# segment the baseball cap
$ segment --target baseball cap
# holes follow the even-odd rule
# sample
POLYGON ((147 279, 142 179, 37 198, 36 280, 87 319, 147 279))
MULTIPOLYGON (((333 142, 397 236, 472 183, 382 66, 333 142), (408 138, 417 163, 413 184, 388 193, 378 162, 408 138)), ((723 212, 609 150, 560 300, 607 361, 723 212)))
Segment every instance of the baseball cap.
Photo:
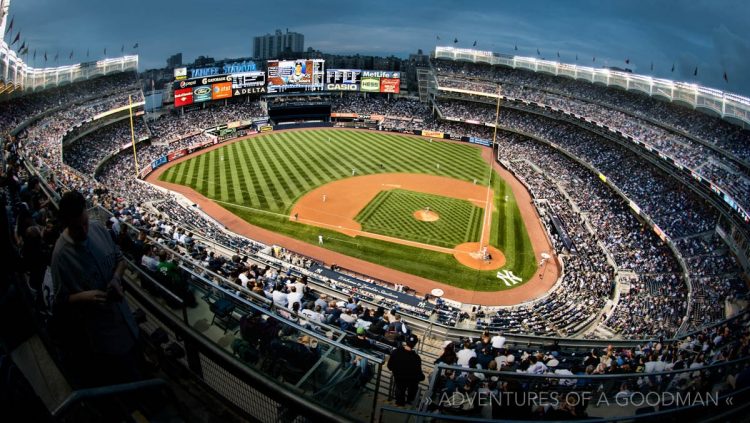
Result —
POLYGON ((406 343, 408 346, 413 348, 418 342, 418 340, 417 336, 413 335, 411 335, 407 337, 406 343))

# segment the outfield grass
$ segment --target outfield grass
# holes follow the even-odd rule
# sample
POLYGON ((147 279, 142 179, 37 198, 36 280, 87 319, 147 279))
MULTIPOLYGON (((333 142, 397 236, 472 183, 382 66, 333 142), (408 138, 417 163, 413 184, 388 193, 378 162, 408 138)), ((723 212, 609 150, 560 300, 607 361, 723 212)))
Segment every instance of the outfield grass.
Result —
MULTIPOLYGON (((316 245, 318 234, 326 238, 325 248, 399 270, 467 289, 482 291, 504 290, 494 272, 480 272, 461 265, 450 255, 363 237, 349 237, 340 233, 290 221, 287 215, 295 201, 307 192, 321 185, 351 176, 353 168, 360 175, 400 172, 439 175, 486 185, 490 167, 482 160, 480 147, 470 145, 436 142, 418 138, 364 131, 311 130, 280 132, 246 139, 205 153, 173 166, 161 175, 160 180, 189 186, 250 223, 316 245)), ((491 185, 495 193, 491 243, 506 254, 506 267, 525 281, 536 271, 536 262, 526 230, 510 189, 494 171, 491 185), (506 194, 510 201, 503 201, 506 194)))
POLYGON ((483 209, 465 200, 398 189, 380 192, 355 218, 364 231, 376 233, 444 247, 453 248, 460 243, 479 241, 483 213, 483 209), (417 220, 413 215, 414 211, 423 210, 427 207, 439 215, 439 220, 430 222, 417 220))

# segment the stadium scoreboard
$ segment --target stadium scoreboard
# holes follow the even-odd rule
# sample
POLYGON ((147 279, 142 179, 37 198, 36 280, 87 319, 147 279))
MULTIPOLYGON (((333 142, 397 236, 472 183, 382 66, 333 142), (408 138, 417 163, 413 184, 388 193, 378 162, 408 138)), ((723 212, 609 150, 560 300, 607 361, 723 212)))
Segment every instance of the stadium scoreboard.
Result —
POLYGON ((267 93, 297 92, 304 91, 322 91, 324 88, 324 60, 320 59, 309 59, 305 60, 269 60, 267 63, 267 93))
POLYGON ((400 93, 400 72, 396 71, 382 71, 351 69, 328 69, 326 72, 326 90, 333 91, 351 91, 381 93, 400 93))

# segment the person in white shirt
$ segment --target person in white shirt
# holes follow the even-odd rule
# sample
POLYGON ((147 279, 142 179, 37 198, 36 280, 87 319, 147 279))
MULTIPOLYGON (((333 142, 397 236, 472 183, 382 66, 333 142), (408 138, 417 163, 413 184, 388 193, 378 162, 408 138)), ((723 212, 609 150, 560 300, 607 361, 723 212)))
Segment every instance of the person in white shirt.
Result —
POLYGON ((250 279, 248 275, 250 273, 247 270, 241 273, 240 272, 239 278, 241 282, 241 285, 245 288, 247 288, 248 283, 250 279))
POLYGON ((288 301, 287 294, 283 292, 281 286, 277 285, 272 293, 272 298, 275 305, 279 307, 287 307, 288 301))
POLYGON ((140 263, 150 271, 155 272, 159 269, 158 268, 159 260, 154 257, 153 249, 146 254, 143 255, 140 263))
POLYGON ((353 315, 351 310, 346 308, 345 312, 340 315, 339 319, 343 322, 349 323, 350 325, 354 326, 355 322, 357 321, 357 317, 353 315))
POLYGON ((464 342, 463 349, 456 354, 458 358, 457 365, 464 367, 469 367, 469 362, 471 358, 476 357, 476 351, 471 348, 471 344, 467 341, 468 342, 464 342))
POLYGON ((303 296, 301 292, 298 292, 295 286, 291 286, 290 288, 290 292, 287 296, 288 303, 290 308, 293 303, 297 302, 301 304, 302 304, 302 302, 303 296))
POLYGON ((505 336, 504 338, 500 332, 491 338, 491 342, 493 349, 498 350, 503 348, 506 341, 506 340, 505 336))
POLYGON ((527 370, 527 373, 536 374, 544 374, 547 370, 547 366, 543 363, 537 359, 536 355, 532 355, 528 358, 531 364, 527 370))
POLYGON ((308 309, 304 309, 299 313, 309 321, 315 323, 323 323, 323 316, 321 312, 321 307, 318 305, 316 305, 314 310, 308 309))

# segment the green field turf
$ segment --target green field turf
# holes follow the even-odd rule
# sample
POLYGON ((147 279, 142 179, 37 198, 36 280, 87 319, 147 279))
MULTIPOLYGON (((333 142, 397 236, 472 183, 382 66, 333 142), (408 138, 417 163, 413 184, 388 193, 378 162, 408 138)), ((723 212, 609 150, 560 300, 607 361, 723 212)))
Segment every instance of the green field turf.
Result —
POLYGON ((452 248, 461 243, 479 241, 483 213, 483 209, 474 205, 468 201, 453 198, 398 189, 380 192, 354 219, 361 224, 363 231, 376 233, 438 246, 452 248), (440 216, 439 220, 431 222, 419 221, 412 214, 418 210, 423 210, 427 207, 440 216))
MULTIPOLYGON (((326 248, 399 270, 467 289, 490 291, 503 289, 494 272, 480 272, 462 266, 450 255, 363 237, 349 237, 337 232, 289 221, 288 214, 294 202, 307 192, 321 185, 351 176, 353 168, 360 175, 401 172, 440 175, 486 185, 489 169, 488 164, 482 160, 480 148, 472 145, 435 142, 419 138, 365 131, 310 130, 278 132, 242 140, 202 154, 173 166, 161 175, 160 180, 189 186, 252 224, 317 245, 317 235, 324 235, 326 248)), ((492 186, 495 193, 491 243, 506 254, 506 268, 526 280, 536 271, 536 262, 530 242, 510 188, 493 171, 492 186), (509 196, 509 202, 503 202, 505 194, 509 196)))

